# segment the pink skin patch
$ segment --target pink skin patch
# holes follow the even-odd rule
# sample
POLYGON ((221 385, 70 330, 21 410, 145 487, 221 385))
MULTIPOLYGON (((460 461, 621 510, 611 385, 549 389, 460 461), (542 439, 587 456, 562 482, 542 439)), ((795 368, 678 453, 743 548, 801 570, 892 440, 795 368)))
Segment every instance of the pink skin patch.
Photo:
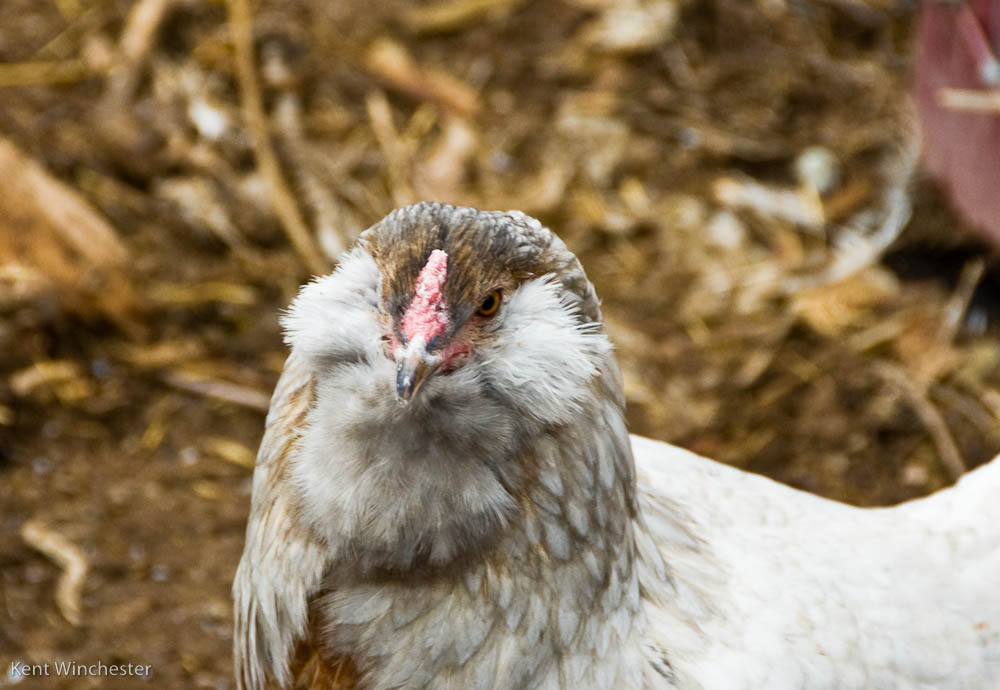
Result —
POLYGON ((464 343, 451 343, 442 350, 440 355, 442 360, 442 364, 439 371, 444 374, 449 373, 457 368, 455 363, 473 352, 472 346, 464 343))
POLYGON ((449 326, 449 317, 448 306, 443 292, 447 273, 447 255, 444 251, 436 249, 431 252, 426 264, 417 278, 414 297, 401 320, 401 331, 408 342, 422 336, 425 343, 429 343, 435 337, 441 334, 449 326))
MULTIPOLYGON (((413 298, 401 321, 401 331, 408 344, 419 337, 425 345, 444 332, 450 325, 450 320, 447 300, 444 295, 444 286, 447 276, 447 253, 437 249, 432 251, 417 279, 413 298)), ((472 346, 465 343, 452 342, 444 346, 437 355, 440 363, 438 371, 443 374, 454 370, 458 362, 472 352, 472 346)), ((388 341, 392 350, 398 356, 405 346, 393 335, 389 335, 388 341)))

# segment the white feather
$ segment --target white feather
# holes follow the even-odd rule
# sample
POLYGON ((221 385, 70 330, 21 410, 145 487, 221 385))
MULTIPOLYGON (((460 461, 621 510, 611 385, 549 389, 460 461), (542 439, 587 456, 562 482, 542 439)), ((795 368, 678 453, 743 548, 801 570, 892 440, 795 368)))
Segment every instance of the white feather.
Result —
POLYGON ((648 637, 666 651, 677 674, 699 684, 664 684, 662 688, 751 689, 869 690, 966 689, 1000 687, 1000 529, 1000 513, 995 498, 1000 487, 997 461, 935 496, 885 509, 860 509, 829 501, 713 462, 660 442, 632 437, 639 477, 640 499, 649 539, 640 539, 640 566, 653 560, 648 552, 654 547, 669 566, 673 587, 650 568, 641 569, 649 616, 648 637), (701 543, 694 552, 683 532, 696 532, 701 543))

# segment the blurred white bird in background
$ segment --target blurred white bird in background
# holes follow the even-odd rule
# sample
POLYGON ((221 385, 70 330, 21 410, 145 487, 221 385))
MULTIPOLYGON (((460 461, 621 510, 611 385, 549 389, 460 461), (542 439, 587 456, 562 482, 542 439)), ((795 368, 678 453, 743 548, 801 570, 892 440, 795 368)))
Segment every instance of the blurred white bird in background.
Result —
POLYGON ((888 690, 1000 688, 1000 463, 995 461, 934 496, 890 508, 862 510, 816 497, 651 440, 627 435, 621 378, 602 324, 596 295, 576 258, 553 233, 528 216, 425 203, 397 210, 367 231, 335 272, 304 287, 283 321, 291 353, 273 398, 257 463, 246 545, 234 584, 236 675, 243 690, 282 687, 382 690, 403 688, 888 690))

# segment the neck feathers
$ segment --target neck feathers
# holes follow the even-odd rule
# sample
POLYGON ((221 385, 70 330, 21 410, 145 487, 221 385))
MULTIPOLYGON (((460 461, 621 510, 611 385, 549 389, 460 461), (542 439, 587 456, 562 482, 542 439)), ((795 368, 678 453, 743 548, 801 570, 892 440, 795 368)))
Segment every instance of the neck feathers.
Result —
POLYGON ((634 473, 629 442, 618 404, 610 402, 596 403, 583 425, 567 426, 541 434, 515 461, 526 468, 523 485, 511 488, 518 506, 502 535, 481 556, 425 576, 359 578, 350 572, 330 573, 336 587, 314 603, 325 629, 334 631, 327 653, 332 657, 351 654, 368 689, 442 687, 445 680, 455 687, 488 687, 502 677, 503 687, 543 688, 640 687, 642 665, 639 639, 641 616, 633 524, 635 513, 634 473))

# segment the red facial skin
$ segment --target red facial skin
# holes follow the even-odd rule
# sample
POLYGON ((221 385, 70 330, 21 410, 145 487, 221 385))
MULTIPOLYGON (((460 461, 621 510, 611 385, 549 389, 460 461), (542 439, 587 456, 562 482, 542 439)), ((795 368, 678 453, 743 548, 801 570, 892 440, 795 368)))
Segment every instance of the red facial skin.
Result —
POLYGON ((429 343, 450 325, 450 317, 447 302, 444 295, 444 286, 447 276, 447 255, 444 251, 435 249, 431 253, 426 264, 419 274, 414 291, 414 297, 401 320, 401 330, 408 342, 422 335, 425 343, 429 343))
MULTIPOLYGON (((426 264, 419 274, 414 291, 414 297, 403 316, 401 323, 401 332, 408 342, 421 337, 424 343, 429 343, 448 329, 451 324, 449 306, 444 294, 444 286, 447 276, 447 252, 436 249, 431 252, 426 264)), ((441 363, 438 369, 439 373, 447 373, 455 370, 460 362, 474 350, 471 344, 460 342, 451 342, 438 353, 441 363)), ((389 334, 388 340, 390 351, 397 354, 404 346, 394 334, 389 334)))
POLYGON ((463 360, 474 351, 471 344, 452 342, 441 351, 442 363, 438 371, 442 374, 446 374, 454 371, 463 360))

